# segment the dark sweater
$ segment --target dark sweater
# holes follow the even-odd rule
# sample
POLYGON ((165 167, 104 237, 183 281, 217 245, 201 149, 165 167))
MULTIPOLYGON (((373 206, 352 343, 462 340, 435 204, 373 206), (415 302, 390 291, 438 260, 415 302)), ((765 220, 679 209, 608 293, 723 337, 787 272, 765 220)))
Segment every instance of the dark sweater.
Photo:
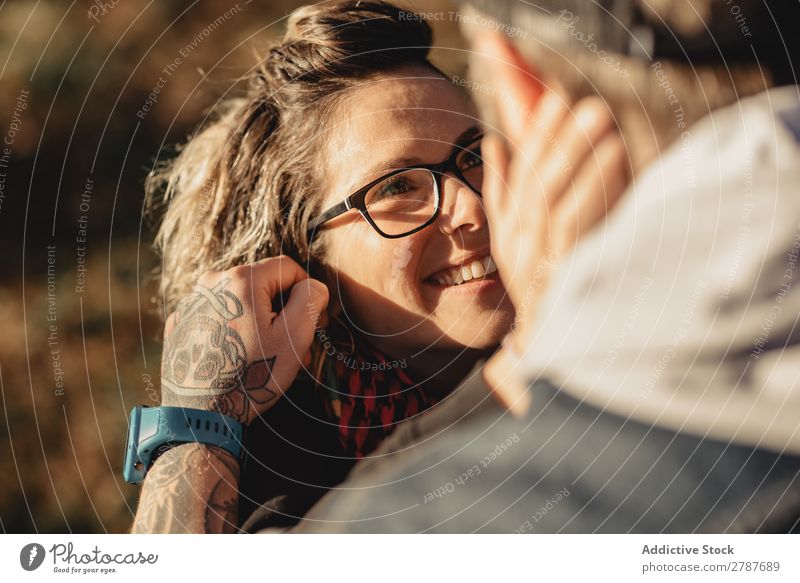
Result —
POLYGON ((248 533, 268 526, 283 527, 294 525, 329 488, 341 482, 356 461, 345 455, 338 436, 336 424, 328 420, 323 409, 321 397, 307 380, 295 383, 277 404, 248 427, 246 437, 247 454, 243 462, 240 483, 240 529, 248 533))

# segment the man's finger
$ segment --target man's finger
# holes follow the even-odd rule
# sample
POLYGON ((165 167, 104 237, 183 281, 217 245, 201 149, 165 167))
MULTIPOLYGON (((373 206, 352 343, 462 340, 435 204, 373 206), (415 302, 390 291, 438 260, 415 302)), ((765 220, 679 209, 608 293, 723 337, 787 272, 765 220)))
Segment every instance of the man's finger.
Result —
POLYGON ((480 33, 475 46, 483 59, 483 69, 493 75, 491 80, 503 96, 497 102, 500 123, 503 131, 509 135, 512 140, 517 140, 530 122, 530 114, 539 98, 543 89, 534 69, 511 45, 505 38, 495 32, 480 33))
POLYGON ((569 183, 580 172, 584 162, 595 163, 590 160, 593 150, 614 127, 614 120, 604 103, 596 98, 581 100, 565 118, 557 135, 550 155, 541 157, 537 170, 550 205, 556 205, 558 200, 565 192, 569 183))
POLYGON ((527 163, 536 166, 542 158, 553 155, 553 151, 558 147, 556 139, 564 120, 569 116, 571 103, 554 91, 545 91, 539 100, 530 116, 530 124, 515 142, 512 152, 517 159, 523 157, 527 163))
POLYGON ((561 252, 571 247, 575 241, 594 226, 604 217, 620 198, 629 182, 628 159, 623 139, 616 133, 610 133, 599 143, 576 176, 569 196, 564 197, 554 212, 554 246, 561 252))
POLYGON ((502 138, 494 133, 489 133, 483 139, 481 145, 481 154, 483 158, 484 174, 482 189, 482 196, 491 227, 493 220, 502 218, 501 214, 508 210, 508 189, 505 181, 508 164, 508 155, 502 138))

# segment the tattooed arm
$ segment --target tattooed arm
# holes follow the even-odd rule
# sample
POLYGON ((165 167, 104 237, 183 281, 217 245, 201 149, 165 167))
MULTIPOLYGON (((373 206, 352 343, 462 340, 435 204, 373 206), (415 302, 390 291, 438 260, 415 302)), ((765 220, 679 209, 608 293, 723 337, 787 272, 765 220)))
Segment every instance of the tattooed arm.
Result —
MULTIPOLYGON (((230 416, 245 425, 274 405, 293 382, 310 348, 318 318, 328 301, 327 288, 318 281, 310 279, 300 266, 287 257, 277 257, 226 271, 202 275, 193 293, 179 303, 175 313, 167 320, 162 361, 162 404, 211 410, 230 416), (285 306, 275 306, 275 312, 272 304, 278 293, 291 288, 291 294, 285 306)), ((132 533, 198 532, 218 533, 235 531, 237 527, 239 460, 220 448, 193 443, 176 446, 159 457, 146 475, 132 533)))
POLYGON ((184 444, 173 448, 161 455, 146 476, 137 515, 132 529, 132 533, 222 533, 235 531, 237 522, 239 463, 231 454, 224 450, 199 444, 184 444))

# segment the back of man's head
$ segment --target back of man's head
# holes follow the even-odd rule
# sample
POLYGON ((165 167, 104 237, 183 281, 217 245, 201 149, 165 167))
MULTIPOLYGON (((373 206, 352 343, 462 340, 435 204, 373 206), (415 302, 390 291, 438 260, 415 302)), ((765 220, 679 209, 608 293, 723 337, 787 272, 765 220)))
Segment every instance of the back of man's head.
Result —
POLYGON ((800 24, 800 2, 794 0, 771 2, 764 0, 539 0, 527 3, 521 0, 462 0, 462 29, 471 37, 491 29, 507 36, 545 84, 558 83, 572 99, 596 93, 608 103, 626 133, 649 132, 659 149, 675 139, 682 129, 714 110, 776 85, 797 84, 796 68, 800 59, 800 36, 793 28, 800 24))

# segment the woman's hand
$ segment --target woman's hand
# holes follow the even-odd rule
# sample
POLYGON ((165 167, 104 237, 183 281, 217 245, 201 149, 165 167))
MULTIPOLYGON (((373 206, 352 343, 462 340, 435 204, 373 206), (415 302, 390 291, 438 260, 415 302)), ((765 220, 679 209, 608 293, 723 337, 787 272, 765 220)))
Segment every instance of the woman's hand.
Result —
POLYGON ((485 165, 483 196, 492 237, 492 256, 517 312, 512 340, 520 351, 532 342, 531 329, 538 303, 560 258, 580 237, 603 218, 624 192, 629 182, 628 159, 624 143, 608 109, 599 98, 590 97, 571 104, 556 92, 541 85, 525 62, 501 36, 487 34, 477 46, 490 64, 485 70, 489 71, 500 99, 495 103, 505 141, 493 133, 487 136, 482 147, 485 165))
POLYGON ((191 295, 182 300, 166 322, 162 366, 162 404, 214 410, 232 417, 246 424, 273 406, 291 385, 309 352, 318 320, 328 301, 328 292, 325 284, 313 279, 292 259, 282 256, 224 271, 203 274, 191 295), (278 294, 292 288, 285 306, 280 306, 278 294))
MULTIPOLYGON (((317 322, 328 301, 328 290, 321 282, 310 279, 299 265, 287 257, 278 257, 223 272, 203 274, 191 295, 180 302, 176 312, 167 320, 162 368, 162 404, 210 409, 229 415, 246 424, 272 406, 292 384, 310 348, 317 322), (291 288, 291 293, 285 306, 276 305, 278 294, 291 288)), ((240 472, 239 461, 224 449, 189 442, 172 448, 159 457, 146 475, 132 533, 216 533, 236 531, 239 499, 238 485, 240 472)))

